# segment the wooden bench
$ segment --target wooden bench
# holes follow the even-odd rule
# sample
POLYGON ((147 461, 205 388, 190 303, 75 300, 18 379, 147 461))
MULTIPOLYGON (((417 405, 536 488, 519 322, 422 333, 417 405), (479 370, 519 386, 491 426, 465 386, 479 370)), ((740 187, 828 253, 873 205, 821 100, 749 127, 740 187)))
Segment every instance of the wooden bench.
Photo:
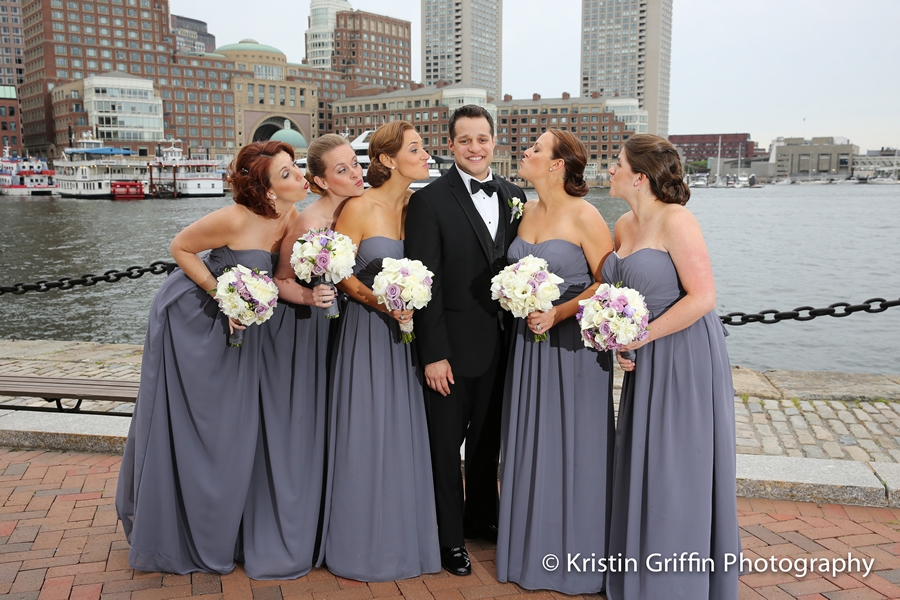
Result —
POLYGON ((8 405, 0 405, 0 409, 43 411, 55 411, 68 413, 109 415, 131 417, 129 413, 93 411, 81 411, 82 400, 116 401, 121 402, 133 402, 137 399, 140 381, 86 379, 45 377, 0 375, 0 396, 25 396, 42 398, 48 402, 55 402, 57 408, 8 405), (62 404, 62 399, 78 400, 74 406, 67 407, 62 404))

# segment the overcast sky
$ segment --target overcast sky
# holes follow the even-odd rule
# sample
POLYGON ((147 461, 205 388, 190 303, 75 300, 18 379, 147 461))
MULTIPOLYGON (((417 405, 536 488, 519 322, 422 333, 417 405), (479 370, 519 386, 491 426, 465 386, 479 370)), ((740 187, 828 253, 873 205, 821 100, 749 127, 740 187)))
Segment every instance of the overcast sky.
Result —
MULTIPOLYGON (((842 136, 864 150, 900 146, 900 66, 900 0, 753 0, 675 0, 671 78, 669 134, 747 132, 764 148, 777 136, 842 136)), ((581 0, 506 0, 503 21, 503 92, 520 99, 539 92, 545 98, 560 97, 562 92, 579 93, 581 0)), ((206 21, 219 46, 250 38, 282 50, 289 61, 298 63, 305 57, 304 34, 308 24, 309 0, 250 2, 246 0, 170 0, 172 13, 206 21)), ((354 8, 410 20, 412 25, 412 79, 420 82, 421 0, 350 0, 354 8)))

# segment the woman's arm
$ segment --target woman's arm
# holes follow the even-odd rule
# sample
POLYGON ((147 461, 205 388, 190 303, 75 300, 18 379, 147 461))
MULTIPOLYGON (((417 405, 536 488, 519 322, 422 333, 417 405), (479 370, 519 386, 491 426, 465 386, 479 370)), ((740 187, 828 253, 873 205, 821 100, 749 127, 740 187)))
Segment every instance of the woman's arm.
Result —
POLYGON ((632 350, 652 341, 687 328, 716 307, 716 293, 711 264, 700 226, 693 214, 683 207, 672 207, 666 217, 662 233, 662 240, 674 264, 683 288, 686 294, 660 317, 654 320, 651 324, 648 337, 643 341, 624 346, 626 350, 632 350))
POLYGON ((216 279, 197 254, 205 250, 226 246, 234 240, 242 229, 245 219, 241 207, 236 205, 220 209, 201 218, 178 233, 170 244, 170 250, 172 257, 188 277, 207 292, 213 291, 217 285, 216 279))

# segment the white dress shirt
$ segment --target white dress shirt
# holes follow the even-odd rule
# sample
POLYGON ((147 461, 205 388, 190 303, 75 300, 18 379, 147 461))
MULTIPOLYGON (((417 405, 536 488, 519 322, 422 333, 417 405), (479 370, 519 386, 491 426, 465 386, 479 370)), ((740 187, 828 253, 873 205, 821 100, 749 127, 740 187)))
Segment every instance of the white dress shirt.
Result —
MULTIPOLYGON (((454 165, 460 175, 468 193, 472 199, 476 209, 487 227, 492 239, 495 239, 498 228, 500 214, 497 193, 489 195, 484 190, 480 190, 475 194, 471 194, 471 188, 470 181, 474 178, 456 165, 454 165)), ((492 180, 492 173, 489 168, 489 174, 482 182, 492 180)))

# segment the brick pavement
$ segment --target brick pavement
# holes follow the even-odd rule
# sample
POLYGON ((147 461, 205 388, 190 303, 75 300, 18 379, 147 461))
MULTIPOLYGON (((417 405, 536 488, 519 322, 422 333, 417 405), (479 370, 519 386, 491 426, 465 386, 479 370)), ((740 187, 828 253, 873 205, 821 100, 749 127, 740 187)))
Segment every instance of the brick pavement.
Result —
MULTIPOLYGON (((239 567, 227 576, 205 574, 173 575, 135 571, 127 566, 128 547, 113 506, 120 456, 0 449, 0 600, 164 600, 190 596, 213 600, 353 600, 400 596, 414 600, 487 600, 491 598, 560 600, 563 595, 542 591, 532 592, 495 581, 494 547, 468 544, 473 561, 473 576, 457 577, 442 573, 396 582, 367 584, 338 578, 321 568, 293 581, 250 581, 239 567)), ((745 558, 831 559, 849 555, 875 560, 872 572, 867 577, 855 572, 833 575, 814 572, 803 577, 772 570, 745 574, 740 581, 740 600, 771 599, 835 600, 900 598, 900 510, 737 498, 745 558)))

